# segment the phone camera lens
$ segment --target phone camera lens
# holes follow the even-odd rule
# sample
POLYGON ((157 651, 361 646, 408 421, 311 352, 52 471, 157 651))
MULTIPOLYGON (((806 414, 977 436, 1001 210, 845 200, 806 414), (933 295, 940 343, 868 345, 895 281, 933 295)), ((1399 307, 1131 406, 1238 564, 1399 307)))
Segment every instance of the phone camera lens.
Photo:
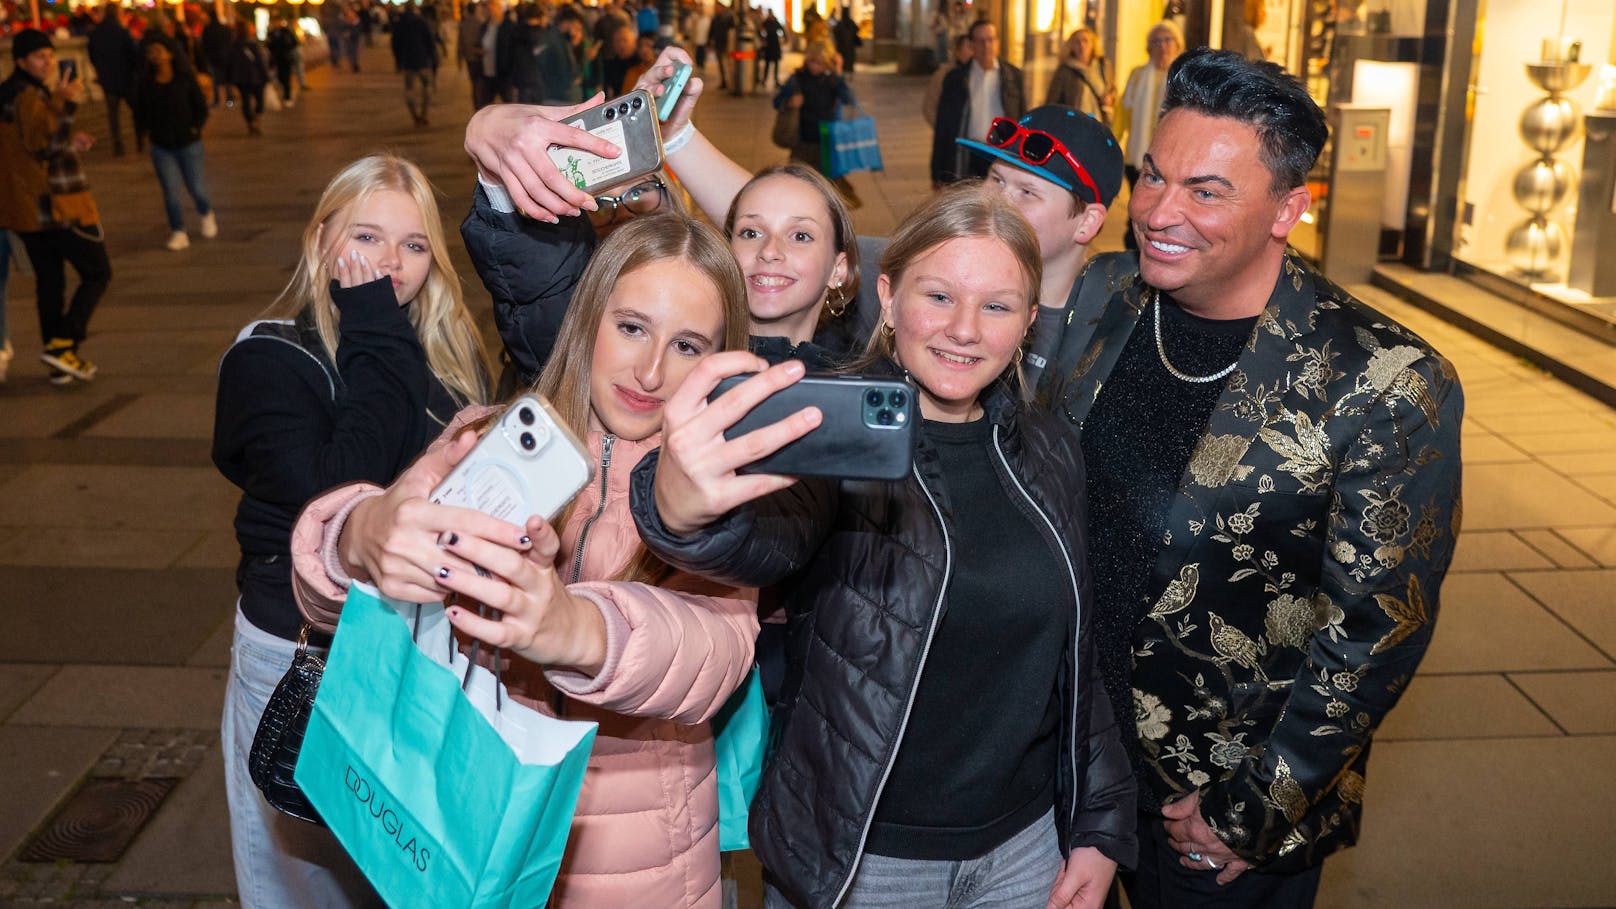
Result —
POLYGON ((537 445, 537 441, 535 437, 532 433, 524 432, 519 436, 519 442, 524 451, 533 451, 537 445))
POLYGON ((883 396, 880 391, 872 389, 866 393, 866 402, 869 407, 879 407, 883 402, 883 396))
POLYGON ((636 97, 631 100, 632 108, 636 111, 640 109, 643 103, 641 97, 636 97))
POLYGON ((901 391, 894 391, 889 394, 888 399, 890 404, 893 408, 902 409, 906 404, 906 394, 901 391))
POLYGON ((887 409, 880 409, 876 415, 876 422, 884 426, 892 425, 894 421, 894 415, 892 411, 887 409))
POLYGON ((604 118, 609 121, 615 119, 616 115, 616 109, 607 107, 604 113, 604 118))
POLYGON ((518 412, 518 417, 521 423, 526 426, 533 425, 535 418, 533 411, 529 408, 523 407, 518 412))
POLYGON ((629 114, 630 110, 630 106, 626 102, 618 105, 617 109, 619 114, 625 116, 629 114))

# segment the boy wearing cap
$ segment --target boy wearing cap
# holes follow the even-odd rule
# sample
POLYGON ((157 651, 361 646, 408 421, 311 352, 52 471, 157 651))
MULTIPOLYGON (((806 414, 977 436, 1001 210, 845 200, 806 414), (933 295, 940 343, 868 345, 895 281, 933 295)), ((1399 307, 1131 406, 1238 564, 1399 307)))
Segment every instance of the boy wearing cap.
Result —
POLYGON ((84 86, 76 75, 61 80, 54 93, 45 84, 57 68, 51 39, 39 30, 25 29, 14 34, 12 46, 16 69, 0 86, 0 228, 18 232, 35 271, 41 334, 45 347, 40 359, 51 368, 51 384, 62 385, 93 378, 97 368, 78 354, 78 345, 84 340, 90 316, 110 282, 111 269, 102 236, 98 212, 76 155, 92 146, 92 137, 71 127, 84 86), (70 305, 64 309, 65 265, 71 263, 81 280, 70 305))
POLYGON ((1106 124, 1065 105, 1043 105, 1017 120, 1002 117, 992 122, 982 142, 959 138, 957 144, 991 160, 984 187, 1001 193, 1028 220, 1038 239, 1043 260, 1042 292, 1031 343, 1022 364, 1029 388, 1037 388, 1051 355, 1061 346, 1087 340, 1099 315, 1098 300, 1077 299, 1078 279, 1089 259, 1088 247, 1100 230, 1123 179, 1123 159, 1119 145, 1106 124))

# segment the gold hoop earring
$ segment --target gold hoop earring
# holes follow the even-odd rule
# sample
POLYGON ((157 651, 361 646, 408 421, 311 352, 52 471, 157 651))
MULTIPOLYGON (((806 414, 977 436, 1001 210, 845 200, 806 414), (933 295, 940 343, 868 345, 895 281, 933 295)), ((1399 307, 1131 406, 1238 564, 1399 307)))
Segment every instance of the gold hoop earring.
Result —
POLYGON ((895 336, 895 327, 889 323, 883 320, 880 326, 880 330, 884 338, 890 339, 895 336))
POLYGON ((1018 366, 1022 364, 1025 354, 1025 348, 1017 346, 1013 359, 1014 364, 1018 366))
POLYGON ((829 315, 833 318, 841 318, 847 310, 847 301, 842 292, 842 286, 839 284, 827 289, 826 308, 829 315))

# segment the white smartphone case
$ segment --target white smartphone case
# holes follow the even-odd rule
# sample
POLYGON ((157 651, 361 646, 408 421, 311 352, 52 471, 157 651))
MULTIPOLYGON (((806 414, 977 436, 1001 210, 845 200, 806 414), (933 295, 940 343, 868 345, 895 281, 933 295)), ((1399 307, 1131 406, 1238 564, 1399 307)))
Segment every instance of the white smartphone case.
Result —
POLYGON ((435 503, 471 508, 520 526, 532 515, 540 515, 550 522, 591 480, 594 462, 586 447, 557 417, 547 402, 537 396, 524 395, 510 405, 472 450, 432 493, 430 500, 435 503))

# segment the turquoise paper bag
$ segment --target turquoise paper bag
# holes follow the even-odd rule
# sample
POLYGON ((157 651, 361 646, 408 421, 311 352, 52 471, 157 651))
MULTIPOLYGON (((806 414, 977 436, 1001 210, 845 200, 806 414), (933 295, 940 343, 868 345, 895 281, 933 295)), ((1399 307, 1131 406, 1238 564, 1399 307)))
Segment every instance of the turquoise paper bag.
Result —
POLYGON ((596 728, 594 723, 560 721, 508 700, 494 675, 457 652, 442 604, 403 604, 381 597, 371 586, 355 583, 347 596, 293 777, 387 904, 396 907, 536 907, 545 905, 561 861, 596 728))
POLYGON ((712 720, 717 776, 719 811, 719 842, 721 852, 749 849, 748 823, 749 807, 760 783, 769 731, 769 715, 758 669, 754 666, 747 681, 731 697, 712 720))

